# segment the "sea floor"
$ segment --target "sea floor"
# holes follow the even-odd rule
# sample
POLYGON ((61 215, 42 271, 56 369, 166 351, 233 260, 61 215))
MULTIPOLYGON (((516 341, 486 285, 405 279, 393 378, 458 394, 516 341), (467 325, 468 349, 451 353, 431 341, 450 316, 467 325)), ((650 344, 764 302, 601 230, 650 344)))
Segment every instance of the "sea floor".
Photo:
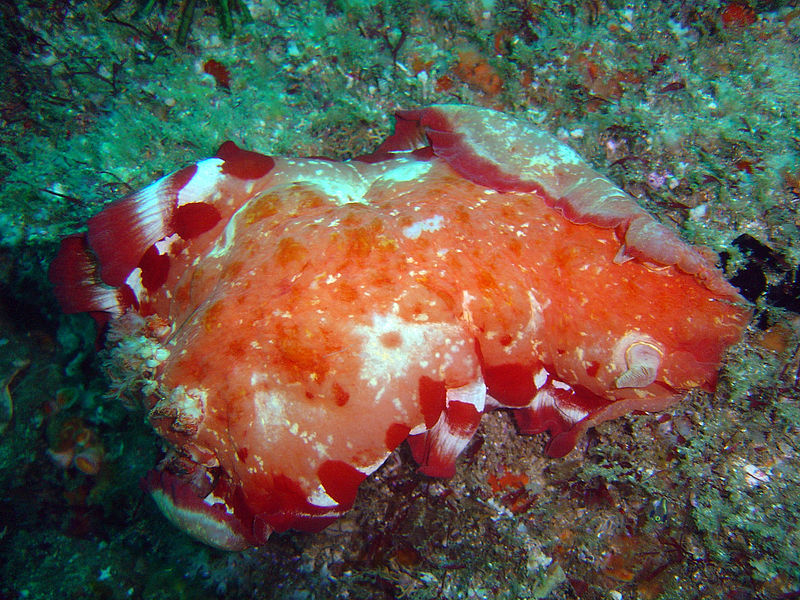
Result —
POLYGON ((355 0, 246 2, 198 2, 184 42, 177 41, 185 3, 158 1, 148 14, 137 1, 28 1, 0 5, 0 552, 0 599, 349 598, 757 599, 800 598, 800 159, 800 12, 795 2, 698 2, 355 0), (217 551, 193 541, 165 521, 138 483, 163 452, 135 400, 110 397, 91 318, 60 315, 45 275, 59 241, 107 203, 195 160, 211 156, 225 139, 267 154, 348 158, 369 152, 390 130, 395 109, 456 102, 496 108, 519 115, 556 134, 688 240, 719 252, 727 276, 756 307, 744 341, 727 353, 716 394, 694 393, 664 413, 623 417, 593 429, 567 457, 551 460, 544 455, 546 436, 518 436, 508 413, 489 413, 449 481, 417 475, 410 452, 403 446, 360 489, 354 509, 324 532, 275 534, 264 547, 237 553, 217 551))

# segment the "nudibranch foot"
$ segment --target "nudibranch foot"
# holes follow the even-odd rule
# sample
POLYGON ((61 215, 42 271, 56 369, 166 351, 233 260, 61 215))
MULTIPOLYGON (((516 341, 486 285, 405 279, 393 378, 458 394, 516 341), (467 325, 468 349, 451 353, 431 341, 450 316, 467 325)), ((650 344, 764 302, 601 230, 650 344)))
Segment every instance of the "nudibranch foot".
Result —
POLYGON ((550 432, 549 455, 565 456, 589 427, 634 411, 660 411, 694 388, 713 391, 724 350, 738 342, 751 314, 746 303, 716 268, 709 251, 688 245, 564 144, 525 121, 484 108, 441 105, 398 113, 395 132, 370 155, 351 161, 266 156, 225 142, 215 156, 184 168, 109 206, 89 220, 87 233, 66 238, 49 272, 64 311, 92 313, 102 323, 110 320, 111 356, 140 383, 151 425, 172 446, 175 457, 147 476, 145 486, 170 521, 208 544, 232 550, 263 543, 272 531, 321 529, 353 506, 358 487, 406 438, 423 474, 448 478, 487 409, 512 409, 520 433, 550 432))

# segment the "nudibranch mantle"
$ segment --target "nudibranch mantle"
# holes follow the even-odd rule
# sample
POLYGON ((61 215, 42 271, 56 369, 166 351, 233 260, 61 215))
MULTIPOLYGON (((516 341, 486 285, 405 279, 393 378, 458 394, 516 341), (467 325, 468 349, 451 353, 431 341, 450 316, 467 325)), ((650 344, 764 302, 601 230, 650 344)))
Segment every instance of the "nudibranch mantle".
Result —
POLYGON ((232 551, 263 543, 273 530, 319 530, 351 507, 359 484, 406 439, 423 474, 447 478, 487 409, 512 408, 520 433, 550 432, 549 455, 565 456, 587 428, 635 410, 654 411, 668 407, 691 388, 714 389, 723 351, 739 340, 751 314, 745 303, 714 266, 712 253, 690 246, 640 208, 631 197, 588 166, 572 149, 524 121, 492 110, 466 106, 442 105, 397 113, 396 131, 371 154, 348 162, 311 158, 269 157, 225 142, 216 156, 180 170, 111 205, 89 220, 87 233, 66 237, 49 273, 64 311, 89 313, 109 322, 108 342, 121 367, 142 383, 150 423, 173 449, 143 483, 168 519, 198 539, 232 551))

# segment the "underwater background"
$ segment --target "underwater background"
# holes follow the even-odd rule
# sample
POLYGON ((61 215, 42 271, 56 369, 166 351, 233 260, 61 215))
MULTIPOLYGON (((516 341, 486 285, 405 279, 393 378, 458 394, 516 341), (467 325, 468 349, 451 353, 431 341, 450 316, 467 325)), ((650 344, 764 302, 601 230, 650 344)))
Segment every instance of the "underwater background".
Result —
POLYGON ((413 598, 800 599, 800 348, 800 9, 795 2, 750 0, 682 2, 484 0, 126 1, 24 1, 0 5, 0 599, 413 598), (103 354, 97 352, 94 323, 87 315, 61 315, 46 277, 61 236, 76 232, 104 205, 214 152, 226 140, 266 154, 347 158, 368 153, 391 131, 393 111, 436 103, 462 103, 496 108, 525 118, 558 136, 690 242, 718 251, 727 276, 757 308, 745 340, 728 353, 715 395, 696 392, 664 413, 621 418, 594 429, 562 460, 544 456, 545 436, 518 436, 507 413, 488 413, 450 481, 418 475, 405 445, 362 485, 353 510, 320 534, 275 533, 265 546, 237 553, 218 551, 194 541, 166 521, 140 487, 140 480, 164 453, 140 406, 109 395, 103 354))

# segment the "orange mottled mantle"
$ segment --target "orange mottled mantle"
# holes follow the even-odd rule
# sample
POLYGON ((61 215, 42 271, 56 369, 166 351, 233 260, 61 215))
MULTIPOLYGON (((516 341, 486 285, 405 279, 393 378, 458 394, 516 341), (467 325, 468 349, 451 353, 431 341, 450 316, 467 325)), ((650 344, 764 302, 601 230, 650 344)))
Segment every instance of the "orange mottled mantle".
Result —
POLYGON ((175 448, 143 482, 168 518, 197 538, 221 548, 238 549, 264 542, 272 530, 324 528, 352 505, 359 484, 405 439, 425 474, 448 477, 486 410, 513 408, 521 433, 551 432, 550 455, 565 455, 588 427, 634 410, 659 410, 676 401, 690 388, 714 389, 722 353, 739 339, 750 314, 742 299, 715 268, 708 252, 688 246, 563 144, 524 121, 488 109, 443 105, 398 113, 396 131, 371 155, 344 163, 322 159, 269 157, 225 143, 214 157, 185 168, 110 206, 89 221, 87 233, 66 238, 49 274, 65 312, 89 311, 110 324, 109 337, 118 361, 141 381, 152 426, 175 448))

